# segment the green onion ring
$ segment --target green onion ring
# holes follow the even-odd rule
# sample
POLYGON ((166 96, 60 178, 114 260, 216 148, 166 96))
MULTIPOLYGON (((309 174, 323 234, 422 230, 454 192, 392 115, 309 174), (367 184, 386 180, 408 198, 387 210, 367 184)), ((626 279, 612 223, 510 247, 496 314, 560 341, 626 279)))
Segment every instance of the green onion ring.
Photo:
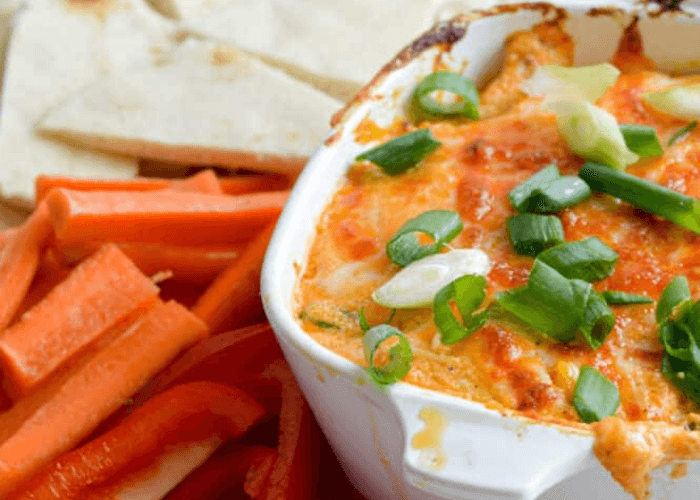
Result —
POLYGON ((645 157, 658 156, 663 154, 663 150, 660 143, 654 128, 648 126, 632 124, 621 124, 620 129, 628 149, 641 157, 645 157))
POLYGON ((436 210, 426 212, 406 222, 395 234, 386 246, 386 252, 391 261, 403 268, 412 262, 427 256, 438 253, 444 246, 458 235, 463 229, 462 221, 456 212, 448 210, 436 210), (426 233, 433 238, 434 242, 426 245, 421 245, 414 233, 426 233))
POLYGON ((422 160, 442 144, 433 137, 430 129, 419 129, 386 142, 357 156, 354 161, 367 160, 377 165, 388 175, 398 175, 417 165, 422 160))
POLYGON ((417 85, 411 99, 411 114, 419 118, 430 119, 436 119, 448 116, 463 116, 470 119, 477 120, 480 116, 479 105, 480 101, 478 91, 471 80, 461 75, 445 71, 438 71, 427 76, 417 85), (448 91, 462 99, 452 103, 441 103, 435 100, 431 94, 436 91, 448 91))
POLYGON ((573 401, 574 406, 582 420, 587 423, 597 422, 608 416, 612 416, 616 411, 620 403, 620 399, 619 392, 615 384, 604 375, 594 368, 586 365, 581 367, 574 392, 573 401))
POLYGON ((565 237, 563 227, 559 218, 553 215, 525 214, 518 214, 508 218, 506 222, 507 231, 512 245, 517 253, 534 257, 547 249, 564 243, 565 237))
POLYGON ((439 291, 435 296, 433 307, 433 314, 434 322, 440 332, 442 345, 450 345, 462 340, 482 327, 488 318, 488 310, 474 314, 486 297, 486 281, 483 276, 465 275, 453 281, 439 291), (456 319, 450 306, 450 300, 454 300, 462 317, 462 324, 456 319))
POLYGON ((381 324, 370 329, 364 334, 363 342, 365 358, 369 366, 368 370, 373 380, 380 385, 390 385, 402 379, 410 370, 413 358, 413 355, 410 343, 403 333, 399 330, 391 326, 385 324, 381 324), (399 342, 390 348, 389 358, 389 363, 381 368, 374 365, 374 356, 376 351, 383 342, 394 337, 398 338, 399 342))
POLYGON ((602 291, 602 296, 608 305, 626 305, 647 304, 654 303, 653 299, 646 296, 628 293, 620 291, 611 290, 602 291))
POLYGON ((601 280, 611 273, 618 259, 618 254, 606 245, 596 237, 590 237, 583 240, 566 242, 546 250, 539 254, 537 258, 555 269, 566 278, 573 279, 579 279, 590 282, 601 280))
POLYGON ((656 319, 657 323, 661 324, 669 318, 675 318, 682 315, 685 310, 692 305, 692 300, 690 292, 688 280, 685 276, 676 276, 664 289, 658 301, 656 311, 656 319))

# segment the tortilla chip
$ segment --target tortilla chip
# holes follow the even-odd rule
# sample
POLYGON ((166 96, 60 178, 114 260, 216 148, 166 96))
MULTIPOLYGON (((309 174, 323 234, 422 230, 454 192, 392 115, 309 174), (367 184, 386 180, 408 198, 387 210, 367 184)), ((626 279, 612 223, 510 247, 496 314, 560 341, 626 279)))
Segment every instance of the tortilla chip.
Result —
POLYGON ((408 42, 432 25, 432 13, 439 0, 360 0, 341 2, 330 2, 319 0, 152 0, 164 11, 175 12, 183 27, 239 47, 261 58, 265 63, 275 66, 344 101, 368 81, 408 42))
POLYGON ((134 66, 123 72, 114 71, 88 86, 48 113, 40 123, 38 130, 82 145, 146 158, 190 164, 231 166, 282 172, 298 172, 327 132, 330 117, 340 106, 339 102, 235 49, 212 42, 189 38, 162 48, 160 63, 134 66))
POLYGON ((67 93, 77 90, 98 77, 102 68, 103 58, 97 44, 104 21, 105 9, 99 11, 99 15, 79 9, 57 0, 35 0, 18 15, 9 46, 0 118, 0 194, 10 201, 27 206, 33 204, 34 196, 33 182, 36 174, 47 174, 119 178, 133 177, 137 172, 136 160, 94 153, 38 137, 33 132, 33 127, 47 109, 57 104, 67 93))

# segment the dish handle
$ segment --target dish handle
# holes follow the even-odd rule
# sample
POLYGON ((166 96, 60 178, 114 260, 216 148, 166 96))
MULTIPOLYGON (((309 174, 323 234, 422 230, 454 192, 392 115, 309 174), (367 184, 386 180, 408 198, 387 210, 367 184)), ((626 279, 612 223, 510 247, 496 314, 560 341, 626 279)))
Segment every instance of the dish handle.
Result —
POLYGON ((437 497, 452 500, 533 500, 545 491, 559 482, 593 465, 596 461, 592 451, 592 438, 589 434, 578 433, 558 427, 533 423, 521 419, 505 417, 476 403, 398 384, 392 388, 394 401, 405 431, 405 445, 403 457, 403 470, 406 482, 437 497))

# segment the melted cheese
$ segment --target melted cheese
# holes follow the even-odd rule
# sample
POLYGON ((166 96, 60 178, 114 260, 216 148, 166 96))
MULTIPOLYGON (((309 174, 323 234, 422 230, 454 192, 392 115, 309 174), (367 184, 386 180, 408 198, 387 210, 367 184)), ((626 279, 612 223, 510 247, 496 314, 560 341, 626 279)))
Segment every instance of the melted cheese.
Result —
MULTIPOLYGON (((547 45, 547 40, 569 40, 558 27, 547 24, 513 36, 508 43, 505 69, 482 94, 482 104, 490 117, 467 124, 446 122, 426 124, 443 144, 418 167, 398 176, 384 176, 374 165, 354 164, 323 216, 297 293, 301 311, 320 302, 350 317, 361 308, 385 318, 387 312, 371 302, 371 293, 398 272, 383 252, 387 242, 405 221, 431 209, 457 210, 465 228, 451 244, 455 248, 477 248, 485 252, 494 266, 487 277, 489 295, 526 284, 534 259, 514 253, 505 230, 505 219, 515 213, 507 198, 509 190, 553 162, 563 174, 575 174, 584 160, 572 154, 558 132, 554 115, 543 112, 521 94, 517 86, 540 62, 570 62, 572 47, 566 43, 547 45)), ((614 306, 615 327, 603 346, 593 351, 590 347, 552 343, 501 318, 492 318, 482 329, 455 345, 445 346, 434 340, 438 334, 429 308, 399 310, 390 323, 405 332, 414 349, 414 363, 405 381, 419 386, 478 401, 490 407, 540 421, 584 428, 572 404, 572 392, 579 369, 583 364, 595 367, 618 385, 622 402, 615 416, 595 425, 597 455, 624 487, 640 499, 647 491, 649 469, 676 459, 700 458, 700 437, 683 427, 697 409, 660 372, 662 352, 654 317, 654 305, 614 306), (692 434, 685 448, 677 444, 692 434)), ((700 292, 700 237, 671 223, 639 211, 609 196, 596 194, 560 213, 567 242, 596 236, 620 255, 613 274, 594 285, 597 290, 613 289, 658 298, 666 284, 680 273, 688 276, 694 297, 700 292)), ((640 51, 641 45, 624 38, 613 61, 623 68, 623 74, 597 103, 622 122, 654 126, 662 145, 686 123, 658 113, 641 102, 641 93, 681 81, 649 70, 649 62, 640 51)), ((631 166, 627 171, 694 197, 700 197, 700 131, 696 130, 659 157, 631 166)), ((303 327, 321 344, 355 362, 365 366, 360 328, 324 328, 302 319, 303 327)), ((632 28, 625 37, 637 36, 632 28)))

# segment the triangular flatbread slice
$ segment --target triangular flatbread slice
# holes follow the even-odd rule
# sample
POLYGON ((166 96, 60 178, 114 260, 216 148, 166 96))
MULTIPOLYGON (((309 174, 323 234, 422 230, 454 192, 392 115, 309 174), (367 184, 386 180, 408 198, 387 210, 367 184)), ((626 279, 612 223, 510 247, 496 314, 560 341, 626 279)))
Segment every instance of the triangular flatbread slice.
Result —
POLYGON ((330 117, 340 106, 339 102, 231 47, 192 38, 162 48, 160 62, 132 66, 126 72, 113 72, 88 86, 49 112, 38 126, 38 131, 102 150, 173 162, 252 168, 271 171, 298 172, 328 130, 330 117))
POLYGON ((432 13, 439 0, 359 0, 340 2, 329 2, 325 0, 152 0, 160 9, 180 19, 182 27, 234 45, 259 57, 266 63, 277 67, 321 89, 342 100, 347 100, 409 42, 432 25, 432 13))
POLYGON ((36 174, 49 174, 93 177, 128 178, 137 174, 136 159, 112 156, 84 150, 36 136, 32 128, 46 110, 61 101, 67 93, 82 87, 99 76, 103 65, 98 43, 105 17, 111 12, 110 4, 104 4, 101 10, 86 11, 59 0, 34 0, 18 15, 10 42, 5 77, 0 118, 0 195, 9 201, 29 206, 33 203, 34 195, 33 183, 36 174))

